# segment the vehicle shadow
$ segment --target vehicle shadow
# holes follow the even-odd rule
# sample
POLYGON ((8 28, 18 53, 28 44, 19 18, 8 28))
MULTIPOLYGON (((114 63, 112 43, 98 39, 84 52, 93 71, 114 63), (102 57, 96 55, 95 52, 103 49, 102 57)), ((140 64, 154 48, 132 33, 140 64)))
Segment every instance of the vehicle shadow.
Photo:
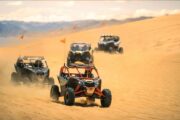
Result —
MULTIPOLYGON (((73 106, 82 107, 102 107, 96 103, 89 104, 85 103, 84 103, 75 102, 73 106)), ((63 101, 51 101, 58 104, 65 105, 66 106, 63 101)))

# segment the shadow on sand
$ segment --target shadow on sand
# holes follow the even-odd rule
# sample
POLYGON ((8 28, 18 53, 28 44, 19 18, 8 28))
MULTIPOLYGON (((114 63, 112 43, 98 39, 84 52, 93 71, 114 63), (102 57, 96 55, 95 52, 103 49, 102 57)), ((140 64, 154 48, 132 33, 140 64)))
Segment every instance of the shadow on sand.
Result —
MULTIPOLYGON (((75 102, 73 106, 84 107, 102 107, 100 106, 96 103, 87 104, 87 102, 80 102, 82 103, 78 102, 75 102)), ((63 101, 52 101, 52 102, 60 104, 65 105, 63 101)))

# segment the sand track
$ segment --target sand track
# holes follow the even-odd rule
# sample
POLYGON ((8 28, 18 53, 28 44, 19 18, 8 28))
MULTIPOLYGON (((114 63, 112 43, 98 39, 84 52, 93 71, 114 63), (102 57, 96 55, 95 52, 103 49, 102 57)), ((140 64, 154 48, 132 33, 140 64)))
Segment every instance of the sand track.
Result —
POLYGON ((173 15, 171 16, 167 16, 121 25, 109 26, 75 33, 64 36, 54 36, 42 37, 41 40, 23 45, 0 48, 0 55, 1 59, 0 70, 0 120, 39 120, 37 119, 46 120, 57 120, 72 119, 76 120, 103 119, 111 119, 118 120, 123 119, 130 120, 139 119, 149 120, 153 119, 158 120, 180 120, 180 78, 180 15, 173 15), (103 88, 108 88, 112 90, 113 99, 111 107, 105 109, 100 107, 100 103, 97 99, 95 106, 86 106, 83 99, 77 99, 75 105, 70 107, 63 104, 63 98, 60 99, 60 102, 56 103, 52 101, 49 96, 49 87, 31 86, 32 87, 22 86, 16 87, 11 85, 9 79, 10 74, 14 69, 13 64, 19 54, 34 55, 44 55, 47 59, 49 66, 51 69, 51 74, 55 79, 57 85, 57 80, 56 76, 58 73, 60 66, 63 64, 64 54, 63 44, 58 41, 66 36, 67 42, 67 46, 72 42, 78 40, 89 42, 94 46, 96 45, 99 35, 109 33, 120 35, 122 40, 122 45, 125 51, 123 55, 115 54, 111 55, 106 53, 100 52, 95 53, 95 63, 103 80, 103 88))

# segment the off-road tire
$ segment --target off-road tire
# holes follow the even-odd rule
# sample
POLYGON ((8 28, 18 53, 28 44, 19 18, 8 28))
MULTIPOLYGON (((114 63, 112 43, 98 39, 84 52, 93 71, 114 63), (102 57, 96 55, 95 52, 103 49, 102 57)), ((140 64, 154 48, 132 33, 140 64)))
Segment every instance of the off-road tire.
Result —
POLYGON ((11 82, 15 85, 19 85, 20 83, 19 82, 19 78, 17 73, 16 72, 12 72, 11 77, 11 82))
POLYGON ((53 100, 58 101, 59 99, 60 94, 59 89, 60 88, 56 85, 52 85, 51 88, 50 92, 50 96, 53 100))
POLYGON ((50 85, 54 85, 54 78, 50 77, 49 79, 48 77, 48 84, 50 85))
POLYGON ((123 47, 119 47, 121 48, 118 48, 118 52, 122 54, 124 52, 123 47))
POLYGON ((29 79, 31 78, 25 77, 22 78, 24 84, 27 85, 29 85, 33 82, 29 79))
POLYGON ((74 91, 73 89, 69 87, 69 88, 66 89, 64 96, 64 101, 65 105, 73 105, 75 100, 75 96, 74 91))
POLYGON ((103 91, 102 92, 104 96, 101 97, 101 106, 104 107, 109 107, 111 104, 112 98, 111 91, 108 89, 103 89, 103 91))
POLYGON ((109 49, 109 53, 113 53, 113 47, 109 47, 108 51, 109 49))

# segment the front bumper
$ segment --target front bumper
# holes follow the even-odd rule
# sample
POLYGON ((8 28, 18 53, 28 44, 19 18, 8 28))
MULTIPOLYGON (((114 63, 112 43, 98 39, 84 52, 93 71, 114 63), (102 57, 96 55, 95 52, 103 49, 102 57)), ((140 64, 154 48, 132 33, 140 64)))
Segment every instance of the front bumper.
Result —
POLYGON ((101 91, 101 88, 99 87, 99 83, 100 85, 100 81, 95 81, 91 82, 89 81, 87 82, 82 82, 76 87, 74 93, 75 91, 75 96, 78 97, 89 97, 94 96, 92 97, 99 98, 103 96, 103 95, 101 91), (98 82, 99 82, 98 84, 97 82, 98 82))

